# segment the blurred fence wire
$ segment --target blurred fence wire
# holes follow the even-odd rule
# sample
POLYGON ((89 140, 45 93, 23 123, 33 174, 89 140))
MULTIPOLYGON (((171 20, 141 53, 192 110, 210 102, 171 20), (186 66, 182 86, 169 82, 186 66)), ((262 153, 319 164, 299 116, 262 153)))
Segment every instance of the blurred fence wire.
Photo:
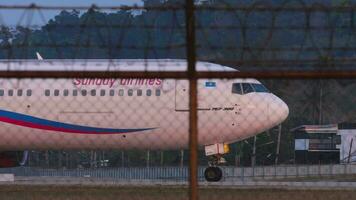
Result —
MULTIPOLYGON (((199 1, 187 0, 183 2, 170 0, 166 1, 147 1, 141 6, 43 6, 34 4, 28 5, 0 5, 0 55, 2 67, 0 74, 1 78, 30 80, 36 78, 56 78, 59 82, 65 79, 82 79, 87 78, 108 79, 112 78, 129 79, 182 79, 189 80, 189 113, 190 199, 198 199, 198 181, 198 114, 200 98, 198 94, 200 79, 228 79, 249 78, 277 79, 287 86, 290 79, 314 79, 320 81, 311 96, 320 96, 316 101, 305 103, 300 110, 307 109, 309 103, 318 108, 312 111, 313 118, 323 119, 321 99, 332 95, 321 89, 332 91, 336 87, 329 87, 320 79, 340 80, 345 86, 354 85, 353 79, 356 78, 356 69, 354 65, 356 61, 356 25, 355 16, 356 8, 354 4, 333 5, 303 1, 282 1, 278 3, 268 3, 264 2, 248 3, 229 1, 199 1), (157 71, 148 70, 152 59, 180 59, 186 65, 183 71, 171 66, 173 70, 157 71), (198 61, 213 63, 231 67, 240 71, 196 71, 198 61), (27 70, 27 61, 36 59, 36 51, 41 54, 47 66, 54 66, 43 70, 27 70), (120 67, 119 59, 140 59, 144 68, 140 71, 130 67, 130 60, 123 64, 129 66, 123 71, 114 71, 115 67, 120 67), (7 19, 14 10, 21 12, 19 19, 13 26, 7 19), (66 70, 57 70, 55 66, 62 62, 66 70), (95 65, 103 70, 90 70, 91 65, 95 65), (54 18, 49 18, 51 12, 58 12, 54 18), (108 62, 99 64, 104 58, 108 62)), ((234 93, 249 94, 247 86, 254 92, 258 92, 256 83, 240 83, 234 93)), ((83 93, 80 89, 82 96, 106 96, 111 90, 99 90, 99 88, 90 88, 83 93)), ((125 88, 124 93, 131 97, 134 89, 136 96, 142 96, 142 90, 135 88, 125 88)), ((146 96, 159 96, 166 90, 163 86, 150 91, 146 96)), ((68 91, 54 90, 47 93, 56 96, 68 96, 68 91)), ((86 113, 88 120, 93 119, 106 120, 110 114, 109 110, 105 115, 95 118, 86 113)), ((238 111, 240 105, 234 104, 235 115, 243 115, 243 111, 238 111)), ((297 88, 310 89, 309 85, 302 85, 306 82, 300 81, 297 88)), ((144 114, 137 111, 141 118, 148 121, 149 116, 145 118, 144 114)), ((113 96, 122 96, 119 89, 113 96)), ((104 102, 100 105, 115 109, 104 102)), ((254 116, 262 124, 266 121, 254 116)), ((84 105, 86 101, 82 101, 75 106, 84 105)), ((42 102, 43 109, 50 104, 42 102)), ((308 102, 307 96, 299 101, 308 102)), ((172 124, 177 122, 172 119, 168 119, 172 124)), ((350 96, 350 102, 354 101, 354 96, 350 96)), ((165 66, 167 61, 158 64, 165 66)), ((125 112, 128 117, 136 118, 125 112)), ((128 107, 130 102, 123 102, 128 107)), ((146 104, 141 101, 137 104, 146 104)), ((41 89, 46 90, 42 84, 41 89)))
MULTIPOLYGON (((249 5, 226 2, 218 2, 202 1, 194 5, 196 42, 195 46, 198 60, 203 61, 208 61, 235 67, 239 67, 242 71, 291 71, 301 71, 352 70, 352 66, 355 61, 354 54, 355 30, 355 7, 351 5, 332 5, 302 2, 298 3, 286 1, 276 5, 265 3, 253 3, 249 5)), ((185 47, 190 43, 186 41, 184 2, 169 1, 160 3, 135 6, 100 7, 95 5, 89 7, 81 6, 41 6, 34 4, 27 6, 12 5, 1 5, 0 10, 21 10, 23 13, 15 26, 10 27, 6 25, 6 18, 2 13, 1 22, 2 26, 1 57, 6 59, 17 59, 34 58, 35 51, 44 52, 48 58, 64 59, 83 58, 106 58, 110 59, 125 58, 185 58, 185 47), (62 12, 53 19, 47 19, 48 10, 62 12)))

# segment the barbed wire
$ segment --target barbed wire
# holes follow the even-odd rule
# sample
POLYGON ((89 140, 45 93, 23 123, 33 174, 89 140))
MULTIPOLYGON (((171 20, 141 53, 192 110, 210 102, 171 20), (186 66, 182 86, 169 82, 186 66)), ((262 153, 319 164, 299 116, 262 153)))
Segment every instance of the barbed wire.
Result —
MULTIPOLYGON (((333 5, 329 5, 318 3, 307 4, 303 1, 299 1, 299 5, 293 6, 288 5, 289 1, 285 1, 281 3, 283 5, 275 5, 262 2, 253 3, 252 5, 237 6, 226 3, 225 5, 200 5, 198 4, 194 6, 194 9, 199 10, 208 10, 239 11, 262 11, 260 12, 271 11, 275 12, 278 11, 294 11, 298 12, 302 11, 306 12, 321 11, 325 11, 329 12, 334 11, 339 12, 352 11, 356 11, 356 5, 337 6, 333 5)), ((130 6, 126 5, 116 6, 101 6, 94 4, 87 6, 50 6, 38 5, 34 3, 27 5, 0 5, 0 9, 31 9, 54 10, 66 10, 70 9, 81 10, 95 9, 102 10, 162 10, 172 10, 185 9, 186 7, 183 3, 173 2, 176 4, 172 5, 163 4, 155 6, 150 5, 142 6, 136 5, 130 6)))
POLYGON ((104 10, 122 10, 126 11, 135 10, 164 10, 162 11, 169 10, 180 10, 184 9, 184 5, 174 5, 166 6, 168 5, 161 6, 163 5, 157 6, 137 6, 139 5, 129 6, 125 5, 119 6, 99 6, 95 4, 93 4, 90 6, 49 6, 37 5, 33 3, 34 4, 26 5, 0 5, 0 9, 21 9, 19 10, 27 9, 31 9, 36 10, 34 9, 43 10, 87 10, 91 9, 104 10))

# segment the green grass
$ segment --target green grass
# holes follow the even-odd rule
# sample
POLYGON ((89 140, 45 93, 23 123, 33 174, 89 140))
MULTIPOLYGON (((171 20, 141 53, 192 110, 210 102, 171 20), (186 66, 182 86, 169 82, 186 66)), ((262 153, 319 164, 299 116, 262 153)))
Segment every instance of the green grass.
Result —
MULTIPOLYGON (((136 200, 162 200, 166 199, 171 200, 183 200, 188 199, 188 188, 158 187, 138 187, 102 186, 98 187, 90 186, 7 186, 0 186, 0 200, 77 200, 81 199, 90 200, 115 200, 119 199, 136 200)), ((356 191, 350 190, 299 190, 277 189, 231 189, 209 188, 203 188, 205 189, 200 189, 199 194, 201 200, 219 200, 232 199, 251 200, 284 200, 282 199, 291 200, 332 200, 345 199, 350 200, 356 198, 356 191)))

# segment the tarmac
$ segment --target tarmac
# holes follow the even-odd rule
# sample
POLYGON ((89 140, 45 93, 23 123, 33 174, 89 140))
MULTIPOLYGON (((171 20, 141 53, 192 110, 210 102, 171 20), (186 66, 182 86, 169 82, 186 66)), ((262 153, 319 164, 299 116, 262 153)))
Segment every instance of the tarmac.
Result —
MULTIPOLYGON (((138 179, 102 179, 87 177, 46 177, 16 176, 13 181, 6 181, 0 182, 0 185, 71 185, 94 186, 121 186, 144 187, 150 187, 154 186, 161 187, 188 187, 189 185, 187 181, 183 180, 156 180, 144 179, 146 180, 138 179)), ((294 181, 272 180, 259 180, 255 181, 251 180, 244 181, 238 180, 223 180, 219 182, 212 182, 200 181, 199 184, 200 187, 229 188, 279 188, 309 190, 316 189, 320 190, 321 189, 341 189, 343 190, 348 189, 352 190, 356 189, 356 181, 323 180, 319 181, 294 181)))

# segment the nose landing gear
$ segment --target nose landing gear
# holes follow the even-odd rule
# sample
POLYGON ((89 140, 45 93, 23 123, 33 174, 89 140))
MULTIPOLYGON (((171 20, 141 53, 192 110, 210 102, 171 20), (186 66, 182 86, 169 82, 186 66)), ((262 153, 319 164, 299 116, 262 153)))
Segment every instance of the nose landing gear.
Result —
POLYGON ((219 164, 223 164, 227 162, 226 161, 222 156, 222 154, 225 154, 229 152, 229 150, 228 145, 220 144, 213 144, 215 145, 206 146, 205 149, 206 155, 209 156, 209 161, 208 163, 209 167, 205 169, 204 174, 205 179, 209 182, 217 182, 221 180, 223 175, 222 169, 218 167, 219 164))
POLYGON ((209 182, 217 182, 221 180, 222 178, 222 170, 218 167, 209 167, 205 169, 204 173, 205 179, 209 182))

